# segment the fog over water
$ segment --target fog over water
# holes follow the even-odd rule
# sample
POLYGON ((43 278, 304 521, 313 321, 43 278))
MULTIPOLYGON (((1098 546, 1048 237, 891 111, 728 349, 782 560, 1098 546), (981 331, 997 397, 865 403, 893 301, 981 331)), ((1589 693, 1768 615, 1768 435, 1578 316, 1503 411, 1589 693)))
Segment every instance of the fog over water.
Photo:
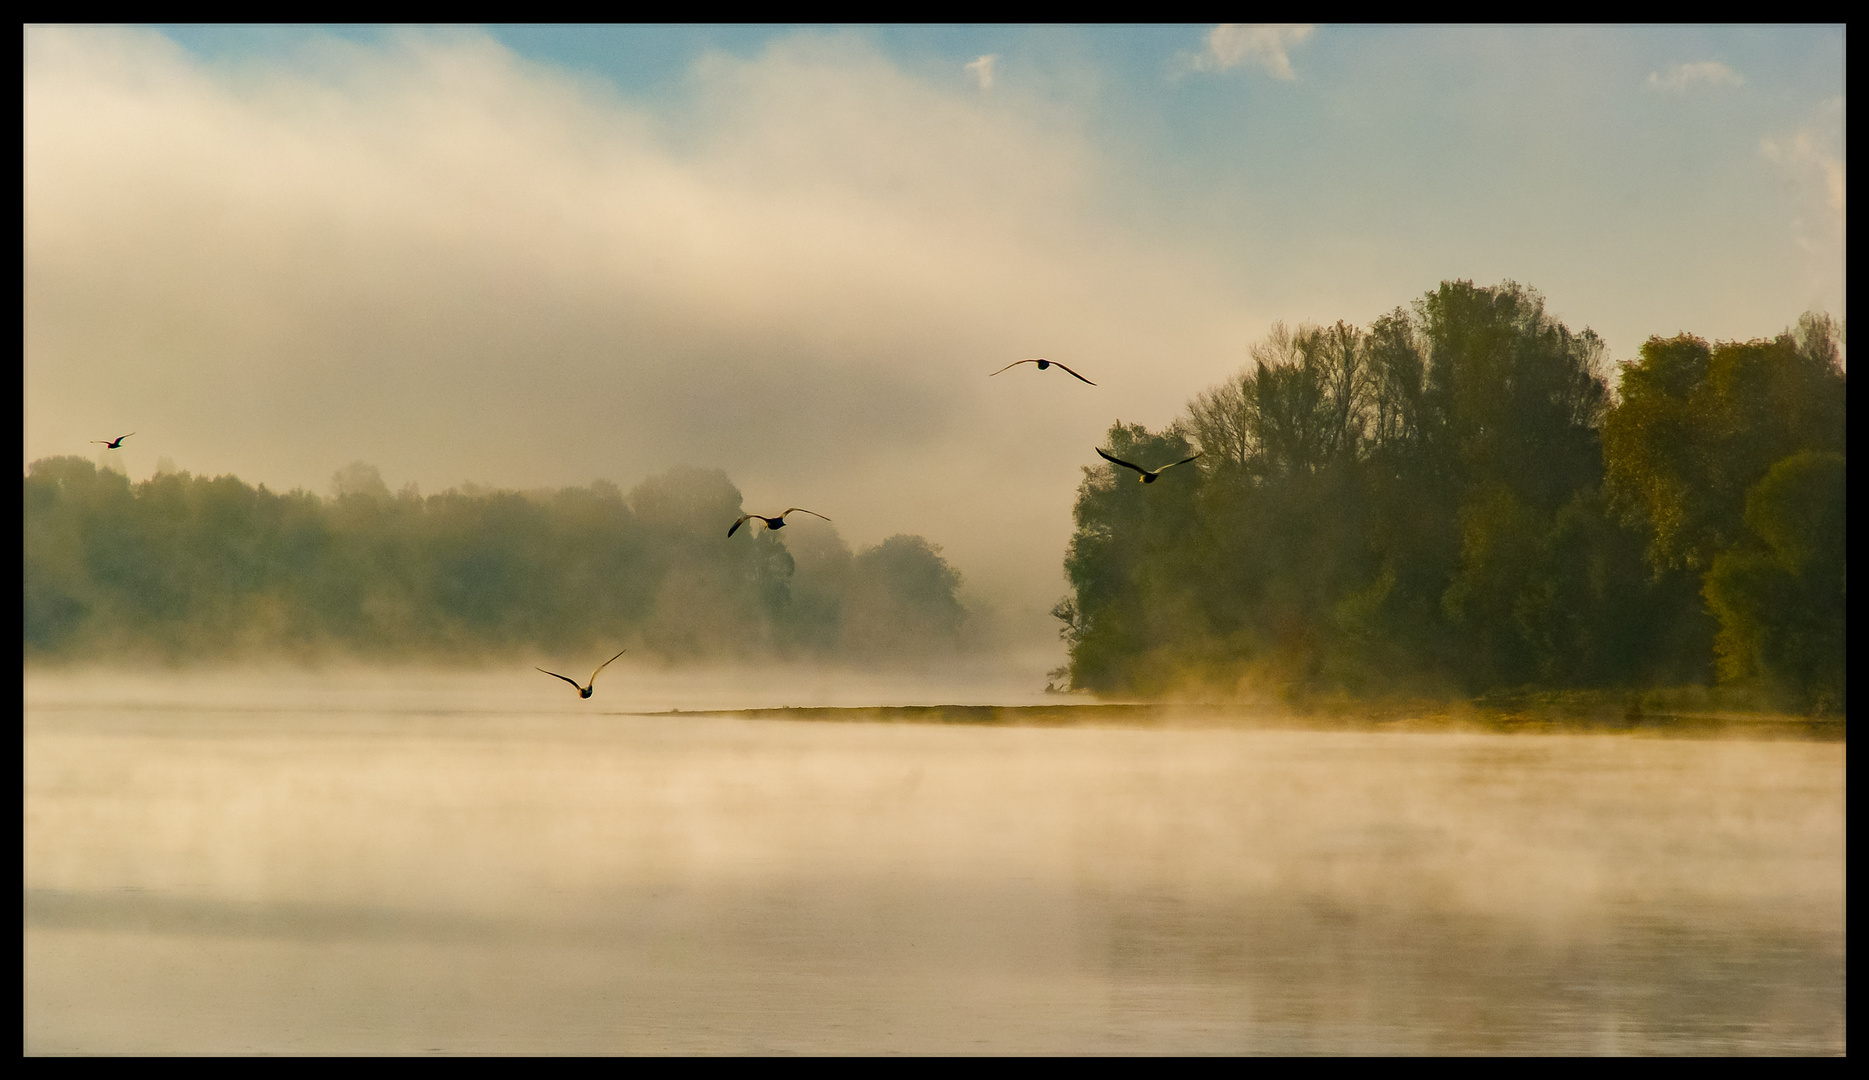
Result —
POLYGON ((867 721, 822 723, 663 710, 845 704, 1041 703, 1013 679, 943 687, 938 673, 888 686, 827 672, 669 673, 617 664, 587 702, 539 674, 27 672, 25 1049, 29 1052, 1584 1052, 1834 1053, 1844 1050, 1844 744, 1791 738, 1674 738, 1632 733, 1502 734, 1445 725, 1307 727, 1283 717, 1187 712, 1171 725, 994 726, 867 721))

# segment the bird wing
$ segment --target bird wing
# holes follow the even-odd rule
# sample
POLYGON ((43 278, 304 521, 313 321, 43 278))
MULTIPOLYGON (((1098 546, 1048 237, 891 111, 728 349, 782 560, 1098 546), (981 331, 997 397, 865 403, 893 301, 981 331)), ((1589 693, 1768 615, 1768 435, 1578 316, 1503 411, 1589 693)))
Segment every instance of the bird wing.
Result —
POLYGON ((988 376, 993 376, 1020 364, 1027 363, 1037 363, 1036 359, 1024 359, 1014 362, 988 376))
POLYGON ((727 534, 729 539, 741 525, 755 515, 744 515, 734 522, 727 534))
POLYGON ((611 663, 622 655, 628 650, 624 649, 617 654, 598 666, 593 672, 588 685, 593 685, 597 674, 611 663))
POLYGON ((581 691, 583 687, 568 677, 541 668, 536 669, 549 675, 562 679, 581 691))
POLYGON ((1096 448, 1099 455, 1111 462, 1115 464, 1135 471, 1141 474, 1148 475, 1149 471, 1129 462, 1119 459, 1111 455, 1100 448, 1096 448))
POLYGON ((1200 457, 1205 452, 1198 452, 1193 455, 1176 462, 1165 465, 1155 471, 1159 472, 1173 466, 1190 462, 1200 457))
POLYGON ((1091 385, 1098 385, 1093 382, 1085 378, 1067 366, 1057 361, 1051 361, 1052 364, 1061 368, 1074 377, 1091 385))
POLYGON ((830 521, 831 519, 808 509, 799 507, 788 508, 780 517, 782 521, 784 516, 794 512, 803 512, 817 516, 826 521, 830 521))

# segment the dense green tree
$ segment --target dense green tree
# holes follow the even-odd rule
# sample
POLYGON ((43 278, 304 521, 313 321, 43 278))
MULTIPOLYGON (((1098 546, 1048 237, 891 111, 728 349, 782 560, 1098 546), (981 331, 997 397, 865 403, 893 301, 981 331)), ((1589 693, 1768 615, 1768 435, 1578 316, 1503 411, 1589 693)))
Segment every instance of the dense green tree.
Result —
POLYGON ((917 655, 950 651, 958 645, 966 613, 955 596, 962 576, 940 557, 938 548, 919 536, 896 535, 852 558, 841 627, 843 649, 855 655, 917 655))
POLYGON ((1459 281, 1446 282, 1415 305, 1427 356, 1424 401, 1429 414, 1430 439, 1438 445, 1444 466, 1456 470, 1462 487, 1487 500, 1494 484, 1504 484, 1530 505, 1548 513, 1563 504, 1575 489, 1592 485, 1601 473, 1598 429, 1610 395, 1601 371, 1603 343, 1590 329, 1576 334, 1546 314, 1541 295, 1511 282, 1490 289, 1459 281))
POLYGON ((787 635, 786 652, 825 653, 834 650, 841 639, 848 592, 852 582, 852 552, 832 524, 801 516, 788 525, 782 536, 793 561, 789 606, 783 627, 787 635))
POLYGON ((1648 556, 1656 567, 1705 571, 1718 554, 1745 540, 1744 511, 1747 492, 1778 462, 1803 450, 1840 453, 1844 450, 1845 382, 1834 324, 1825 316, 1806 315, 1796 328, 1772 339, 1712 344, 1687 335, 1644 342, 1638 360, 1622 365, 1620 400, 1604 421, 1604 459, 1610 490, 1622 507, 1652 532, 1648 556))
POLYGON ((1846 658, 1846 463, 1842 454, 1807 451, 1780 460, 1747 494, 1744 516, 1752 541, 1718 554, 1706 578, 1705 595, 1721 624, 1717 644, 1722 675, 1732 681, 1758 677, 1806 707, 1839 711, 1845 704, 1846 658))
POLYGON ((1797 325, 1768 340, 1709 343, 1689 335, 1648 339, 1637 360, 1623 365, 1620 400, 1603 423, 1607 488, 1628 522, 1648 535, 1646 554, 1658 591, 1668 597, 1676 635, 1698 649, 1717 653, 1723 679, 1761 679, 1807 705, 1842 700, 1840 657, 1844 611, 1840 599, 1842 552, 1840 531, 1835 539, 1836 588, 1807 580, 1767 538, 1781 491, 1801 490, 1790 477, 1819 475, 1813 462, 1835 462, 1838 500, 1845 439, 1846 384, 1836 324, 1826 316, 1806 314, 1797 325), (1767 477, 1793 459, 1805 462, 1759 492, 1767 477))
POLYGON ((1364 460, 1371 543, 1384 574, 1394 578, 1377 613, 1389 632, 1419 643, 1416 667, 1455 678, 1470 688, 1522 683, 1559 663, 1549 653, 1556 640, 1534 612, 1552 612, 1546 563, 1563 507, 1601 482, 1599 425, 1609 395, 1602 373, 1603 344, 1592 331, 1573 332, 1545 312, 1542 296, 1511 281, 1491 288, 1446 281, 1413 305, 1412 315, 1399 310, 1373 324, 1368 347, 1374 433, 1364 460))
POLYGON ((1110 438, 1130 460, 1170 460, 1194 439, 1206 455, 1173 491, 1136 491, 1103 466, 1085 472, 1066 567, 1074 592, 1056 608, 1071 648, 1073 685, 1104 690, 1155 691, 1192 682, 1361 691, 1442 685, 1464 688, 1608 686, 1703 681, 1711 675, 1717 610, 1722 665, 1826 701, 1840 701, 1843 590, 1840 532, 1824 532, 1821 490, 1841 523, 1842 378, 1834 324, 1814 315, 1772 341, 1709 346, 1695 338, 1652 339, 1624 370, 1621 402, 1609 393, 1601 339, 1550 317, 1540 294, 1511 282, 1489 288, 1455 280, 1361 329, 1350 325, 1275 327, 1240 374, 1194 397, 1185 418, 1159 433, 1118 423, 1110 438), (1767 469, 1801 451, 1836 453, 1832 487, 1813 458, 1761 489, 1767 469), (1787 552, 1835 549, 1835 558, 1800 561, 1787 552))
POLYGON ((92 462, 80 457, 60 457, 37 462, 26 479, 24 505, 24 636, 27 653, 55 651, 70 647, 103 599, 91 582, 97 567, 91 537, 120 532, 134 499, 127 478, 112 472, 100 473, 92 462))
POLYGON ((743 513, 741 494, 722 471, 682 466, 642 482, 630 493, 629 501, 652 538, 653 569, 659 579, 648 631, 670 654, 683 656, 752 655, 774 647, 771 618, 787 608, 793 562, 775 533, 756 528, 740 530, 730 541, 725 535, 728 526, 743 513))
POLYGON ((1232 379, 1199 395, 1190 405, 1186 429, 1212 458, 1204 467, 1210 472, 1237 472, 1252 478, 1313 472, 1331 462, 1355 457, 1368 435, 1374 387, 1367 361, 1367 340, 1360 330, 1340 321, 1327 329, 1303 325, 1294 332, 1277 323, 1266 341, 1252 348, 1253 365, 1232 379))
POLYGON ((1682 650, 1670 629, 1681 602, 1649 577, 1642 559, 1642 538, 1607 507, 1600 488, 1580 490, 1556 515, 1539 540, 1530 568, 1513 601, 1513 615, 1535 672, 1528 680, 1544 686, 1602 686, 1693 681, 1704 676, 1705 662, 1682 650))
MULTIPOLYGON (((1085 468, 1074 514, 1077 526, 1064 563, 1075 594, 1057 608, 1072 650, 1073 684, 1098 689, 1160 689, 1172 682, 1164 675, 1188 658, 1173 656, 1173 650, 1190 640, 1199 640, 1203 627, 1195 597, 1196 583, 1177 573, 1177 549, 1195 525, 1199 473, 1191 468, 1171 469, 1153 484, 1136 483, 1134 475, 1102 462, 1085 468)), ((1194 449, 1178 427, 1155 435, 1139 425, 1118 424, 1108 433, 1109 450, 1117 457, 1151 468, 1187 457, 1194 449)))

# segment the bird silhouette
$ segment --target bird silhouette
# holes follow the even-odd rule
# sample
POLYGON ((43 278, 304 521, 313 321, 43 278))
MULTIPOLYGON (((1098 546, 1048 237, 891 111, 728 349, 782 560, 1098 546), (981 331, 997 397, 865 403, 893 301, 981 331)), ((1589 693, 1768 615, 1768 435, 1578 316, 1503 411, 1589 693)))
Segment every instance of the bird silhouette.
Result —
POLYGON ((762 515, 750 514, 744 515, 734 522, 726 535, 730 538, 740 526, 749 520, 756 519, 765 523, 768 530, 776 530, 785 526, 784 518, 792 512, 803 512, 817 516, 827 521, 832 520, 827 517, 804 508, 793 507, 776 517, 766 517, 762 515))
POLYGON ((993 373, 989 377, 996 375, 1024 363, 1035 363, 1039 370, 1044 370, 1051 366, 1055 365, 1081 381, 1093 386, 1098 385, 1079 374, 1062 363, 1042 358, 1031 358, 1017 361, 993 373))
POLYGON ((1135 464, 1117 458, 1097 447, 1097 453, 1108 461, 1138 473, 1140 482, 1147 484, 1155 482, 1163 471, 1176 465, 1188 463, 1201 456, 1201 452, 1153 470, 1149 470, 1135 464))
POLYGON ((116 449, 120 447, 121 442, 136 433, 132 432, 108 441, 100 440, 91 440, 91 442, 101 444, 110 449, 116 449))
POLYGON ((588 682, 583 685, 568 677, 539 667, 537 670, 565 681, 577 688, 581 699, 589 699, 593 693, 595 679, 598 673, 628 650, 625 649, 598 666, 593 672, 588 682))

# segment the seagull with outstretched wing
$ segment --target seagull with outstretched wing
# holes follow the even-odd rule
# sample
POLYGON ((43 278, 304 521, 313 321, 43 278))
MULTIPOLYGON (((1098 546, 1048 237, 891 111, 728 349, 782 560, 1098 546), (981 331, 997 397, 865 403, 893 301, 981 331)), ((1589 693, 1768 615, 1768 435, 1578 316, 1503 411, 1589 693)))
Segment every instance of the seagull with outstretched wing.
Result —
POLYGON ((1030 358, 1017 361, 993 373, 989 377, 995 376, 1019 364, 1032 363, 1041 371, 1055 365, 1081 381, 1093 386, 1097 385, 1062 363, 1042 358, 1030 358))
POLYGON ((784 527, 785 523, 784 518, 792 512, 802 512, 817 516, 827 521, 831 519, 808 509, 797 507, 791 507, 776 517, 767 517, 762 515, 750 514, 743 515, 731 525, 727 535, 730 539, 740 526, 750 520, 757 520, 763 522, 768 530, 776 530, 784 527))
POLYGON ((536 668, 542 672, 563 680, 569 683, 578 690, 581 699, 589 699, 593 693, 595 679, 598 673, 628 650, 625 649, 598 666, 593 672, 588 682, 583 685, 568 677, 542 668, 536 668))
POLYGON ((102 440, 91 440, 91 442, 104 445, 109 449, 118 449, 123 441, 136 432, 131 432, 108 441, 102 440))
POLYGON ((1097 453, 1111 463, 1138 472, 1140 482, 1147 484, 1155 482, 1163 471, 1174 466, 1191 462, 1202 456, 1202 451, 1188 457, 1153 470, 1149 470, 1135 464, 1116 458, 1099 447, 1097 453))

